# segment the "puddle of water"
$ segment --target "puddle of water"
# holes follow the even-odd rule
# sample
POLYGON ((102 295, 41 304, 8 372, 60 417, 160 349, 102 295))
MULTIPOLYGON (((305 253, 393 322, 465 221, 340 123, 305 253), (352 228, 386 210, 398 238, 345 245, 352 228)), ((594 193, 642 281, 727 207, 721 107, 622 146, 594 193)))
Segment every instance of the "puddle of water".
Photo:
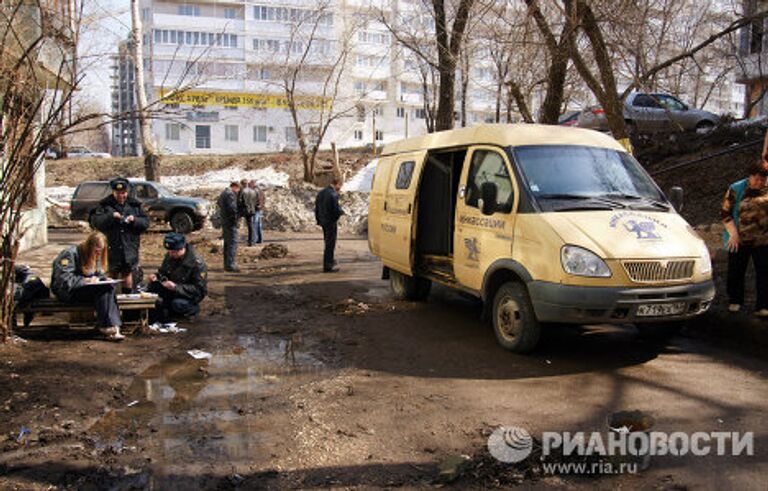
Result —
POLYGON ((97 447, 108 445, 126 433, 149 425, 152 431, 142 445, 154 451, 156 463, 163 475, 195 473, 212 464, 237 465, 268 457, 265 441, 269 441, 269 430, 255 413, 263 398, 278 389, 281 379, 324 370, 322 363, 303 351, 301 338, 282 338, 263 336, 239 336, 225 347, 213 351, 210 361, 192 359, 185 353, 153 366, 135 378, 128 390, 128 401, 140 401, 132 406, 111 411, 91 428, 91 433, 100 437, 97 447))

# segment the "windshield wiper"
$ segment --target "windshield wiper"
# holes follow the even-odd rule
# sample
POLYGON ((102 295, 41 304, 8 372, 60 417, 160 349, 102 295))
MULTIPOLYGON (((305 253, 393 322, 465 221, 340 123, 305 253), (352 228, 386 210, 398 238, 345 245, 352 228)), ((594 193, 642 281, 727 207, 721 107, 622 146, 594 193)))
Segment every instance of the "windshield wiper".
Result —
POLYGON ((608 205, 617 208, 627 208, 626 204, 606 198, 602 196, 596 196, 561 193, 553 193, 547 194, 536 195, 536 198, 559 200, 585 200, 608 205))
POLYGON ((653 206, 661 208, 665 210, 670 210, 670 205, 668 204, 650 197, 629 194, 623 193, 611 193, 606 195, 612 198, 624 199, 631 200, 640 200, 644 201, 653 206))

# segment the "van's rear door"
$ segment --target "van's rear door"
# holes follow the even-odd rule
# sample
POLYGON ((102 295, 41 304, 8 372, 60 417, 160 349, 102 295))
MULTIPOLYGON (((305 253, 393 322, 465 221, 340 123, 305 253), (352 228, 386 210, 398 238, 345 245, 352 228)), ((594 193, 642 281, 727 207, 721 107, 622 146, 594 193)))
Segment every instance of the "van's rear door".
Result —
POLYGON ((415 204, 418 187, 426 151, 394 155, 386 189, 379 235, 381 245, 380 256, 385 265, 403 273, 412 275, 413 259, 413 239, 417 221, 415 215, 415 204))

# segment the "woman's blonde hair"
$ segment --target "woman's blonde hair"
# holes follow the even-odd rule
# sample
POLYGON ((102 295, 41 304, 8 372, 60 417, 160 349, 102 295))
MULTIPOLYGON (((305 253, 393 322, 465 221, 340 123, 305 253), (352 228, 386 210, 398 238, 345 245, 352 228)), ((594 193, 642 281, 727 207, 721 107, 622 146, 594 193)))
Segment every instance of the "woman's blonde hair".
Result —
POLYGON ((95 230, 89 234, 84 241, 78 245, 78 251, 81 261, 81 268, 84 275, 92 274, 97 272, 97 262, 100 269, 103 272, 108 270, 108 251, 107 240, 104 234, 95 230), (99 245, 102 249, 99 257, 97 257, 96 250, 99 245))

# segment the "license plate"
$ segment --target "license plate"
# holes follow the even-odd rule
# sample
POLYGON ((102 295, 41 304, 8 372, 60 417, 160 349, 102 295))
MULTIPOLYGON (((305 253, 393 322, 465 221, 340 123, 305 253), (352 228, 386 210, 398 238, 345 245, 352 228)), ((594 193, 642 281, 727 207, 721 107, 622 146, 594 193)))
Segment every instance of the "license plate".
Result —
POLYGON ((678 302, 676 303, 652 304, 645 304, 641 305, 637 308, 636 315, 639 317, 653 317, 677 315, 683 313, 686 308, 686 303, 682 302, 678 302))

